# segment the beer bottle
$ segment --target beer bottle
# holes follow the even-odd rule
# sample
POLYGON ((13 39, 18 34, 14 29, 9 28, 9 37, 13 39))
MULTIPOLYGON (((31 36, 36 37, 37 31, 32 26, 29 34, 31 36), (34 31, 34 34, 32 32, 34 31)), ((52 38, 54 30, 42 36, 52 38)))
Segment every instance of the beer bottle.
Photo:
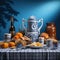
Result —
POLYGON ((15 34, 15 29, 13 17, 12 15, 10 21, 11 19, 11 25, 9 31, 10 34, 11 32, 11 39, 15 34))

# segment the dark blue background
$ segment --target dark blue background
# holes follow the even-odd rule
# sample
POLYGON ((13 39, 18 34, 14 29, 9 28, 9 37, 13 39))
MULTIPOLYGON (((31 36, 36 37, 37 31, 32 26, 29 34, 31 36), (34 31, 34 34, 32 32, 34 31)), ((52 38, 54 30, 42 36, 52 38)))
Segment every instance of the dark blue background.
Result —
MULTIPOLYGON (((57 38, 60 39, 60 1, 58 0, 49 0, 51 1, 45 0, 14 0, 14 5, 11 5, 13 8, 19 12, 21 13, 17 15, 19 16, 16 16, 16 17, 18 20, 19 21, 14 23, 16 30, 17 33, 19 29, 19 28, 23 28, 21 26, 22 22, 22 18, 24 18, 28 20, 29 16, 33 15, 36 16, 37 21, 38 20, 41 18, 43 18, 44 24, 41 30, 41 33, 45 31, 47 21, 48 22, 55 22, 56 23, 57 33, 57 38)), ((8 33, 9 32, 10 22, 7 22, 7 25, 5 29, 1 27, 0 28, 1 32, 0 33, 0 40, 4 39, 4 37, 3 39, 4 33, 8 33)))

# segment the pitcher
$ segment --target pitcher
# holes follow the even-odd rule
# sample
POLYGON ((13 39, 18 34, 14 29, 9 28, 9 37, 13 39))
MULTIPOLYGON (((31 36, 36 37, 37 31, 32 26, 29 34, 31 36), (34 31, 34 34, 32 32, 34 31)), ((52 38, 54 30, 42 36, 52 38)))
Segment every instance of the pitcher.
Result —
POLYGON ((37 41, 37 40, 40 33, 40 31, 43 25, 43 19, 40 19, 39 21, 37 20, 36 20, 35 16, 30 16, 28 20, 26 21, 24 18, 22 23, 23 25, 24 30, 25 28, 25 35, 26 35, 33 40, 31 41, 33 42, 37 41), (26 29, 25 25, 25 21, 26 22, 28 23, 28 27, 26 29), (38 29, 38 23, 40 22, 41 24, 41 25, 38 29))

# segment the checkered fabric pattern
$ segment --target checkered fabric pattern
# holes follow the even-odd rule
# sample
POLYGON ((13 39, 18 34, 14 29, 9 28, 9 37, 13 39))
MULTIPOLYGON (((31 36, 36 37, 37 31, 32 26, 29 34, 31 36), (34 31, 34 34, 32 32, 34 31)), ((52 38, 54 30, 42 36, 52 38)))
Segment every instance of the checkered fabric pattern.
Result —
POLYGON ((60 60, 60 50, 58 49, 54 50, 50 50, 46 49, 48 50, 42 49, 0 49, 0 60, 60 60))

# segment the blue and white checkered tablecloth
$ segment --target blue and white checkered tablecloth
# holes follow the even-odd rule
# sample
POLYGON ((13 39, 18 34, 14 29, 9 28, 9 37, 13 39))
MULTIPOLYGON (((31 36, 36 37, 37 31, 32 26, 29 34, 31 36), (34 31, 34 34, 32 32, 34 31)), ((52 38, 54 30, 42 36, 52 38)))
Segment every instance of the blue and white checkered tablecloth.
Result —
POLYGON ((50 50, 46 49, 48 50, 40 49, 17 49, 19 50, 15 49, 0 49, 0 60, 60 60, 60 50, 58 49, 54 50, 50 50))
POLYGON ((23 49, 20 48, 16 49, 9 49, 11 48, 4 49, 0 49, 0 60, 60 60, 60 47, 58 47, 58 48, 54 50, 46 49, 29 49, 31 48, 23 49))

